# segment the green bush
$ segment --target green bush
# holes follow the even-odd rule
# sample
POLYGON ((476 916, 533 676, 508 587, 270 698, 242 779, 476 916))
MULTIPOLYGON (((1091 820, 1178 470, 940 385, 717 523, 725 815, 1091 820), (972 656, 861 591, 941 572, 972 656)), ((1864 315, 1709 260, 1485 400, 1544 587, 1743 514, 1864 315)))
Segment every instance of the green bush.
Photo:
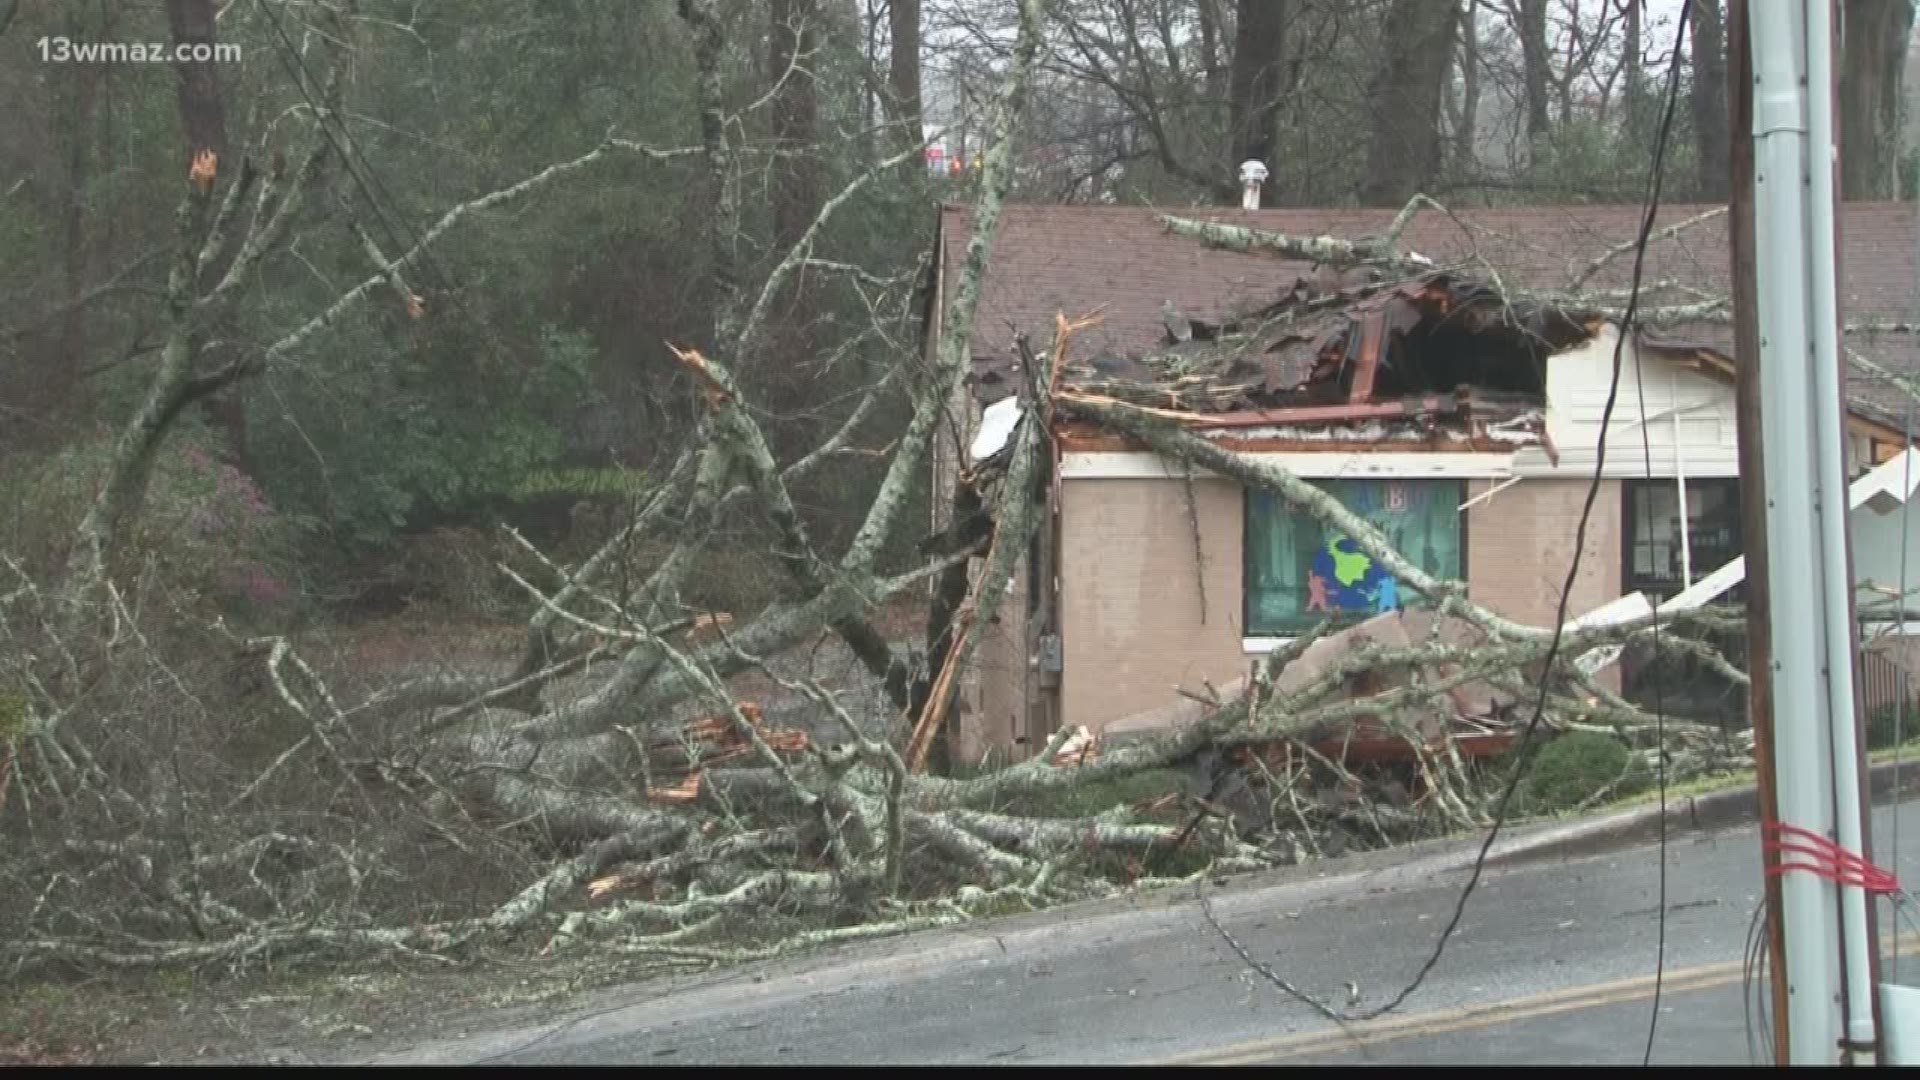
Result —
POLYGON ((1630 764, 1631 752, 1618 738, 1597 732, 1573 731, 1561 734, 1539 750, 1515 793, 1515 810, 1529 814, 1547 813, 1575 808, 1620 778, 1630 764))

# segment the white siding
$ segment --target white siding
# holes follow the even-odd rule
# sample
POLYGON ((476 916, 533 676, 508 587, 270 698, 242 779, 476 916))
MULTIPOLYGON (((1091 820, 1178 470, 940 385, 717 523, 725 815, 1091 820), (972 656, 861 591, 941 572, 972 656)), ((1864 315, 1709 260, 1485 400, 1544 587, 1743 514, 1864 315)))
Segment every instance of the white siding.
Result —
MULTIPOLYGON (((1649 444, 1653 477, 1731 477, 1738 476, 1735 401, 1731 385, 1669 362, 1651 350, 1640 355, 1638 365, 1631 342, 1622 350, 1620 384, 1607 436, 1605 475, 1615 479, 1647 476, 1649 444), (1641 422, 1643 397, 1647 423, 1644 437, 1641 422)), ((1617 330, 1609 324, 1591 341, 1547 360, 1547 428, 1560 457, 1556 468, 1542 449, 1528 448, 1515 456, 1515 472, 1533 476, 1592 474, 1608 394, 1617 330)))
MULTIPOLYGON (((1902 547, 1906 550, 1905 584, 1910 591, 1920 586, 1920 507, 1909 512, 1904 504, 1883 511, 1870 503, 1853 509, 1850 519, 1854 578, 1861 586, 1871 583, 1884 589, 1897 591, 1902 581, 1902 547)), ((1890 601, 1891 597, 1876 591, 1860 593, 1857 601, 1865 612, 1874 601, 1890 601)))

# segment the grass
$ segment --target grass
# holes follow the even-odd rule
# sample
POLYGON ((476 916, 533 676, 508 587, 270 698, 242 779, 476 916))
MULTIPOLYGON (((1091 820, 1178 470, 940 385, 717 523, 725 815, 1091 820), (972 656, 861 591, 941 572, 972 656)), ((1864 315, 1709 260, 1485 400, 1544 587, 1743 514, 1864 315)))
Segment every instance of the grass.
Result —
MULTIPOLYGON (((1752 785, 1757 779, 1754 769, 1748 768, 1725 773, 1702 776, 1668 785, 1666 797, 1670 800, 1752 785)), ((1871 765, 1890 762, 1896 759, 1920 759, 1920 735, 1898 746, 1869 751, 1868 760, 1871 765)), ((1594 811, 1629 808, 1654 803, 1660 799, 1657 787, 1595 807, 1594 811)))

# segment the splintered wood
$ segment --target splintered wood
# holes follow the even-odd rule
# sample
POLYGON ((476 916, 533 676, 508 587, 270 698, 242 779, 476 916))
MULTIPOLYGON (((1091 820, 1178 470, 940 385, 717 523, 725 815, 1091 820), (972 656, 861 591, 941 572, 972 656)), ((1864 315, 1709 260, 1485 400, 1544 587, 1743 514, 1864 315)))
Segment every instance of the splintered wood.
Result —
POLYGON ((675 357, 701 385, 703 396, 710 408, 716 408, 730 401, 733 396, 731 389, 716 375, 712 367, 698 349, 682 349, 668 342, 668 348, 675 357))
MULTIPOLYGON (((934 740, 944 726, 969 649, 960 644, 971 641, 982 590, 986 585, 988 576, 984 571, 971 584, 953 619, 947 638, 948 643, 925 703, 911 730, 903 757, 908 772, 919 773, 925 769, 934 740)), ((1055 338, 1049 356, 1050 375, 1043 407, 1046 420, 1050 425, 1054 399, 1062 392, 1059 388, 1060 371, 1066 360, 1070 342, 1075 334, 1099 323, 1100 317, 1093 315, 1070 321, 1056 312, 1055 338)), ((1000 520, 995 519, 981 566, 993 567, 1001 538, 1000 520)), ((964 482, 972 483, 970 475, 964 482)))
MULTIPOLYGON (((707 769, 738 761, 756 753, 751 739, 731 717, 711 716, 684 724, 677 731, 656 735, 645 747, 656 776, 664 776, 665 782, 647 788, 647 799, 657 803, 692 803, 699 799, 703 774, 707 769)), ((810 740, 806 731, 766 728, 761 708, 752 702, 740 702, 735 707, 764 744, 781 756, 801 755, 807 748, 810 740)))

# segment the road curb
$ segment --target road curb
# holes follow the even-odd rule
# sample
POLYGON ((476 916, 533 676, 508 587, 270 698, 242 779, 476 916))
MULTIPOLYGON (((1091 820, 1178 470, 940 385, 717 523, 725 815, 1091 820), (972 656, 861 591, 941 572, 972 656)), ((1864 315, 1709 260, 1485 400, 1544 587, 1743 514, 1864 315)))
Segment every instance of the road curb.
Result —
MULTIPOLYGON (((1506 866, 1546 859, 1569 858, 1597 853, 1622 844, 1657 838, 1660 833, 1661 807, 1653 805, 1536 829, 1496 843, 1485 862, 1489 866, 1506 866)), ((1669 800, 1665 808, 1668 835, 1716 829, 1759 820, 1757 786, 1749 785, 1669 800)), ((1896 790, 1907 793, 1920 791, 1920 759, 1870 765, 1867 779, 1874 802, 1892 797, 1896 790)), ((1460 865, 1471 865, 1471 857, 1460 865)))

